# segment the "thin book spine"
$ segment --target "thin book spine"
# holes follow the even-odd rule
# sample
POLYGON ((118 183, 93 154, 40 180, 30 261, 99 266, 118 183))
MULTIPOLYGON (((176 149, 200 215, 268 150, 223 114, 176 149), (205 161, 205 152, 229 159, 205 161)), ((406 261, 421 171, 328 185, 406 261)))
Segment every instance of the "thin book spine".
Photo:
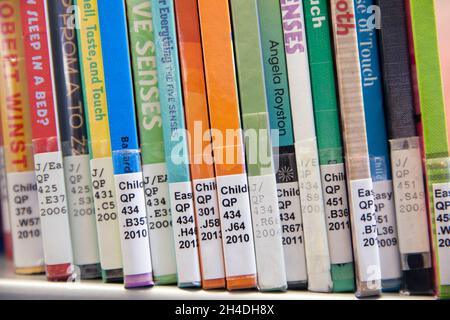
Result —
POLYGON ((430 211, 429 224, 431 228, 435 274, 436 295, 440 298, 450 299, 450 232, 450 221, 446 218, 448 211, 446 204, 450 197, 450 170, 449 147, 448 143, 442 82, 440 70, 439 51, 437 41, 436 19, 434 1, 431 3, 425 0, 409 0, 409 6, 417 75, 417 81, 422 122, 427 181, 429 195, 428 199, 430 211))
POLYGON ((307 41, 305 34, 305 20, 302 0, 289 1, 280 0, 281 7, 289 83, 297 166, 299 177, 300 195, 304 234, 308 275, 308 289, 312 291, 325 292, 331 292, 333 285, 331 274, 331 264, 328 241, 327 226, 323 194, 313 108, 307 41))
POLYGON ((355 17, 357 29, 359 57, 360 64, 366 126, 371 173, 373 183, 377 222, 378 244, 380 255, 382 285, 383 291, 399 291, 401 283, 401 277, 397 230, 393 192, 392 177, 384 109, 378 43, 376 28, 376 20, 374 20, 374 0, 355 0, 355 17))
MULTIPOLYGON (((9 203, 7 190, 6 169, 5 165, 4 148, 3 135, 1 132, 0 143, 0 194, 1 208, 0 206, 1 214, 1 218, 2 236, 4 252, 6 257, 7 258, 12 260, 13 256, 12 239, 11 227, 9 207, 9 203)), ((1 104, 4 98, 0 97, 0 102, 1 104)))
POLYGON ((326 216, 331 265, 331 271, 333 282, 333 292, 341 292, 354 291, 354 269, 351 239, 350 214, 347 197, 347 184, 345 171, 344 156, 339 119, 338 99, 336 90, 335 65, 333 57, 330 19, 327 0, 304 0, 305 22, 309 59, 312 92, 313 96, 314 112, 319 152, 319 157, 326 216))
POLYGON ((16 274, 32 274, 44 272, 44 258, 41 231, 37 188, 32 149, 30 113, 28 107, 28 97, 27 80, 25 71, 24 52, 19 2, 6 0, 0 2, 2 8, 0 16, 0 24, 9 28, 1 28, 0 37, 1 49, 0 74, 1 118, 4 141, 6 178, 3 182, 7 191, 8 198, 2 199, 2 204, 9 208, 12 213, 10 217, 14 265, 16 274))
POLYGON ((68 213, 67 198, 64 175, 63 162, 58 122, 57 103, 54 84, 54 79, 47 7, 47 1, 43 0, 34 1, 20 0, 24 40, 25 56, 28 84, 32 126, 32 138, 41 222, 43 245, 47 279, 51 281, 66 281, 74 275, 72 244, 68 213))
POLYGON ((107 101, 112 152, 117 207, 121 245, 125 288, 152 286, 153 280, 149 241, 143 178, 141 163, 141 157, 138 140, 136 116, 132 80, 131 64, 125 2, 121 0, 98 0, 99 25, 103 58, 106 97, 107 101))
POLYGON ((184 112, 183 97, 181 84, 174 7, 173 0, 152 0, 152 6, 154 10, 153 23, 155 34, 157 65, 159 79, 164 79, 158 83, 161 102, 161 110, 163 126, 163 131, 166 153, 166 161, 168 168, 169 191, 175 242, 179 287, 200 287, 201 279, 197 232, 195 217, 193 192, 189 167, 189 154, 184 112))
POLYGON ((241 129, 234 63, 230 12, 228 0, 211 1, 207 0, 198 0, 199 16, 200 23, 209 112, 211 125, 212 143, 216 176, 224 255, 227 288, 231 290, 252 288, 256 286, 256 266, 254 250, 253 232, 249 196, 249 190, 245 165, 244 149, 241 129))
POLYGON ((422 164, 421 148, 415 121, 415 112, 409 52, 406 12, 404 0, 378 0, 377 4, 382 12, 378 33, 379 37, 385 110, 386 114, 388 138, 390 143, 391 161, 399 245, 402 274, 402 285, 401 292, 408 294, 430 294, 432 290, 432 272, 429 236, 427 221, 427 211, 422 164))
POLYGON ((188 132, 188 139, 190 166, 193 188, 200 262, 202 277, 202 287, 205 289, 224 288, 226 284, 222 244, 222 236, 218 206, 217 187, 211 145, 210 127, 203 66, 203 61, 197 3, 197 0, 174 0, 178 43, 183 88, 184 104, 184 109, 186 120, 186 128, 188 132))
POLYGON ((98 246, 95 213, 91 185, 89 151, 80 75, 80 67, 78 57, 78 47, 73 13, 69 14, 73 5, 73 0, 55 0, 47 2, 50 31, 53 53, 53 62, 61 141, 68 199, 68 203, 74 260, 75 265, 80 269, 81 279, 95 279, 101 276, 100 260, 98 246))
POLYGON ((153 26, 152 8, 150 0, 126 0, 131 52, 133 67, 135 98, 139 128, 145 190, 150 247, 153 269, 153 274, 156 284, 172 284, 177 282, 175 252, 171 212, 170 207, 168 177, 165 155, 163 136, 161 110, 156 62, 155 36, 153 26))
POLYGON ((77 34, 79 50, 79 58, 87 129, 90 160, 91 175, 100 260, 102 271, 102 279, 106 282, 123 282, 123 269, 116 199, 110 137, 107 105, 104 79, 103 56, 100 44, 100 36, 97 3, 89 0, 76 0, 76 4, 79 9, 77 16, 77 34))
POLYGON ((362 91, 355 20, 355 10, 353 0, 331 0, 331 10, 340 102, 340 109, 343 131, 343 136, 348 184, 350 207, 350 214, 356 274, 356 297, 378 296, 381 292, 381 272, 377 236, 376 216, 373 193, 373 186, 370 169, 362 91))
POLYGON ((288 289, 307 289, 307 275, 303 228, 301 213, 300 194, 296 161, 288 80, 280 4, 278 0, 257 0, 261 40, 261 46, 265 75, 266 97, 268 106, 270 131, 277 130, 277 139, 272 139, 274 162, 277 168, 276 175, 280 217, 283 233, 282 237, 288 289))
POLYGON ((287 285, 282 238, 280 215, 278 205, 276 182, 274 171, 273 159, 267 108, 267 101, 265 95, 265 88, 257 5, 257 0, 245 1, 231 0, 231 10, 238 83, 242 122, 244 131, 249 190, 252 215, 258 282, 258 288, 263 291, 282 291, 287 289, 287 285), (266 221, 271 221, 267 226, 266 221))

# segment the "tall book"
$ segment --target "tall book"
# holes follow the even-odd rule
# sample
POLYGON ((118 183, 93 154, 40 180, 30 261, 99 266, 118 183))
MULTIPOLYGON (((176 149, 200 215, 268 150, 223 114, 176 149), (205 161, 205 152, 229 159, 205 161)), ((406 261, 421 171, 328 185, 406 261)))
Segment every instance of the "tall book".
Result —
POLYGON ((287 285, 282 238, 280 215, 278 205, 276 181, 274 170, 270 130, 268 119, 267 102, 265 94, 264 72, 262 58, 257 5, 257 0, 244 1, 231 0, 231 10, 233 27, 234 43, 238 80, 242 122, 244 130, 247 170, 254 236, 258 284, 258 288, 263 291, 274 290, 286 290, 287 285))
MULTIPOLYGON (((0 200, 1 220, 2 242, 5 255, 8 259, 13 259, 12 239, 10 218, 9 203, 7 191, 6 172, 4 152, 4 142, 2 130, 0 130, 0 200)), ((0 107, 3 108, 2 104, 3 98, 0 92, 0 107)), ((2 126, 0 120, 0 129, 2 126)))
POLYGON ((97 0, 100 36, 100 41, 102 52, 106 94, 115 183, 117 209, 122 253, 124 280, 126 288, 140 287, 153 285, 152 268, 149 241, 143 178, 138 140, 131 67, 131 60, 129 48, 125 1, 121 0, 97 0))
POLYGON ((314 119, 312 92, 310 74, 307 39, 305 35, 305 18, 303 8, 303 0, 288 1, 280 0, 281 7, 289 83, 297 166, 299 177, 301 208, 303 223, 308 279, 308 289, 312 291, 327 292, 332 291, 331 264, 328 241, 326 216, 325 211, 316 134, 314 119))
POLYGON ((77 35, 79 47, 79 58, 84 101, 85 114, 87 122, 88 141, 90 157, 91 176, 93 193, 100 260, 102 271, 102 277, 105 282, 123 282, 123 268, 119 228, 118 212, 116 205, 116 196, 113 167, 108 113, 105 88, 105 80, 102 49, 100 45, 100 37, 97 2, 93 2, 89 0, 77 0, 76 4, 79 9, 78 14, 78 24, 77 35))
MULTIPOLYGON (((447 33, 450 28, 450 2, 443 0, 435 0, 435 9, 437 25, 438 38, 438 42, 440 57, 441 71, 444 94, 444 100, 446 112, 446 118, 447 128, 450 128, 450 40, 447 33)), ((450 130, 448 130, 447 134, 450 140, 450 130)))
POLYGON ((377 4, 382 12, 380 23, 379 36, 385 110, 386 114, 388 138, 390 142, 391 163, 394 191, 395 208, 397 224, 402 276, 402 292, 409 294, 429 294, 432 289, 432 275, 430 246, 427 219, 427 213, 422 164, 421 148, 415 121, 415 113, 414 98, 410 63, 406 13, 404 0, 378 0, 377 4))
POLYGON ((307 275, 303 228, 302 223, 300 197, 295 151, 291 109, 284 43, 280 5, 278 0, 258 0, 257 4, 258 8, 262 55, 263 59, 267 102, 268 108, 270 129, 278 132, 276 139, 272 139, 274 161, 277 167, 276 175, 280 217, 282 228, 282 240, 288 288, 293 289, 305 289, 307 285, 307 275))
POLYGON ((80 67, 78 57, 78 47, 77 43, 74 11, 70 16, 74 3, 70 0, 56 0, 47 2, 48 8, 48 15, 53 54, 52 60, 54 69, 56 93, 64 168, 65 174, 74 261, 80 270, 82 279, 92 279, 101 277, 100 260, 98 246, 95 213, 91 185, 88 142, 80 75, 80 67))
POLYGON ((44 260, 36 179, 33 159, 31 135, 31 122, 28 104, 28 92, 26 79, 20 10, 20 5, 17 1, 3 0, 1 4, 0 25, 9 27, 0 29, 0 80, 1 114, 4 142, 4 150, 6 178, 2 183, 6 183, 8 198, 2 200, 11 211, 10 219, 13 251, 13 259, 16 273, 21 274, 44 273, 44 260))
POLYGON ((226 287, 225 274, 219 212, 218 206, 217 187, 211 145, 211 140, 208 107, 207 102, 199 21, 197 4, 197 0, 174 0, 181 71, 183 87, 184 107, 186 122, 186 128, 189 134, 188 139, 190 162, 190 171, 192 179, 198 236, 202 278, 202 287, 208 289, 226 287))
POLYGON ((47 1, 43 0, 32 1, 28 0, 21 0, 20 5, 22 20, 22 26, 24 38, 25 57, 29 94, 29 100, 31 115, 32 139, 38 194, 39 210, 40 216, 45 264, 47 279, 51 281, 65 281, 72 277, 73 271, 73 255, 67 203, 67 196, 65 184, 62 152, 58 122, 57 102, 54 84, 54 79, 47 7, 47 1))
POLYGON ((308 43, 308 50, 315 121, 317 136, 322 185, 327 221, 328 239, 331 263, 331 271, 333 282, 333 290, 337 292, 354 291, 354 271, 351 238, 350 215, 347 198, 347 191, 343 148, 342 144, 335 76, 335 69, 330 28, 330 21, 327 0, 309 0, 304 2, 306 35, 308 43))
POLYGON ((396 291, 400 290, 401 280, 400 261, 393 191, 391 166, 389 155, 383 99, 378 42, 374 6, 375 0, 355 0, 355 7, 359 56, 363 96, 371 174, 373 185, 377 222, 378 244, 380 256, 382 285, 383 291, 396 291))
POLYGON ((343 136, 349 195, 353 245, 356 273, 357 297, 362 297, 379 295, 381 291, 381 271, 378 244, 375 206, 373 192, 373 185, 371 177, 369 156, 362 89, 361 75, 359 62, 357 37, 355 21, 355 10, 353 0, 331 0, 331 10, 335 51, 340 103, 340 109, 343 131, 343 136))
POLYGON ((256 264, 255 259, 253 233, 245 159, 240 117, 234 65, 232 34, 228 0, 211 1, 207 0, 199 0, 198 3, 207 93, 213 143, 213 149, 223 244, 227 288, 231 290, 236 289, 252 288, 256 286, 256 264))
POLYGON ((423 0, 410 0, 409 5, 417 74, 418 88, 423 131, 426 171, 429 195, 430 221, 434 251, 434 258, 436 293, 439 298, 450 298, 450 223, 446 204, 450 199, 450 170, 449 149, 447 137, 442 81, 440 71, 439 51, 437 41, 435 10, 434 2, 423 0))
POLYGON ((177 282, 175 252, 171 212, 170 209, 167 166, 166 166, 159 93, 156 62, 155 41, 151 4, 151 0, 126 0, 130 41, 134 80, 134 88, 139 128, 145 191, 151 256, 153 269, 153 274, 156 284, 172 284, 177 282))
POLYGON ((153 16, 153 26, 155 31, 156 53, 156 64, 160 81, 158 83, 160 95, 163 133, 166 152, 165 156, 168 169, 168 175, 170 202, 172 216, 179 287, 197 287, 201 285, 201 279, 197 232, 194 209, 194 202, 189 165, 189 156, 187 136, 185 128, 185 121, 178 52, 178 48, 175 21, 174 5, 172 0, 152 0, 153 16))

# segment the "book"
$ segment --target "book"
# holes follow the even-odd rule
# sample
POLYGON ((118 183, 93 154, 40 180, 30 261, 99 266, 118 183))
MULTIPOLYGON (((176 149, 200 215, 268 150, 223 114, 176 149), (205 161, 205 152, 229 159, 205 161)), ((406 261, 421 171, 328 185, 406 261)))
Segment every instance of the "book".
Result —
POLYGON ((308 53, 308 46, 305 34, 305 18, 303 10, 303 1, 299 0, 293 1, 280 1, 282 15, 286 57, 289 80, 290 96, 295 144, 297 167, 299 178, 300 195, 305 243, 306 258, 308 275, 308 289, 312 291, 327 292, 332 291, 331 264, 328 242, 327 226, 322 188, 316 133, 315 128, 308 53))
POLYGON ((78 276, 74 271, 72 246, 65 184, 62 152, 58 119, 57 101, 55 93, 51 46, 48 23, 48 15, 46 1, 42 0, 32 1, 20 0, 20 10, 22 18, 22 25, 29 97, 29 105, 31 116, 32 138, 40 217, 46 273, 48 281, 65 281, 78 276))
POLYGON ((140 137, 145 191, 151 256, 153 269, 153 276, 156 284, 171 284, 177 282, 176 271, 175 248, 169 198, 169 193, 163 136, 156 62, 155 40, 152 17, 151 0, 126 0, 131 53, 133 65, 134 87, 140 137))
MULTIPOLYGON (((6 258, 11 259, 13 258, 12 238, 11 229, 9 208, 9 204, 7 191, 6 174, 5 162, 4 153, 4 149, 3 134, 1 129, 0 132, 0 197, 1 205, 0 203, 1 222, 2 240, 2 244, 6 258)), ((3 99, 0 95, 0 108, 2 103, 3 99)), ((2 127, 0 120, 0 128, 2 127)))
POLYGON ((217 185, 222 236, 227 287, 230 290, 252 288, 256 286, 256 271, 255 252, 247 176, 243 142, 234 64, 231 22, 228 0, 211 1, 207 0, 199 0, 198 5, 207 93, 211 127, 212 144, 217 185))
POLYGON ((49 25, 53 54, 52 60, 54 69, 55 86, 64 166, 73 252, 75 265, 80 269, 81 279, 93 279, 101 277, 101 270, 98 246, 95 213, 91 186, 90 163, 87 133, 83 102, 83 94, 81 85, 74 11, 71 16, 67 14, 73 7, 73 1, 58 0, 47 2, 49 25))
POLYGON ((135 110, 130 57, 125 3, 121 0, 97 0, 100 36, 100 43, 102 51, 106 99, 108 108, 108 115, 115 184, 117 209, 122 256, 125 289, 153 285, 152 266, 151 261, 143 177, 141 165, 141 157, 138 142, 136 115, 135 110))
POLYGON ((308 42, 308 51, 314 111, 322 185, 327 221, 328 240, 331 263, 331 273, 333 281, 333 292, 354 291, 354 270, 351 239, 351 233, 348 202, 344 158, 344 152, 342 144, 335 76, 335 66, 333 58, 329 11, 326 0, 309 0, 303 1, 305 16, 306 37, 308 42))
POLYGON ((280 216, 278 205, 276 182, 275 178, 266 98, 262 58, 257 5, 256 0, 246 2, 231 0, 231 11, 240 103, 242 121, 246 154, 247 171, 254 237, 258 284, 259 291, 287 290, 287 284, 282 241, 282 234, 280 216))
POLYGON ((432 278, 431 257, 427 217, 426 197, 423 177, 421 147, 416 126, 413 88, 409 52, 406 11, 404 0, 378 0, 377 4, 382 12, 380 23, 379 36, 383 86, 388 138, 390 142, 392 176, 393 180, 396 218, 397 222, 400 257, 402 273, 402 292, 409 294, 430 294, 432 290, 432 278))
POLYGON ((296 162, 291 109, 286 61, 284 49, 284 37, 282 27, 281 12, 279 0, 258 0, 257 4, 258 8, 262 55, 263 59, 267 102, 268 106, 270 129, 279 131, 276 139, 272 139, 274 162, 277 168, 276 177, 280 216, 283 233, 282 237, 288 289, 307 289, 307 275, 303 228, 301 213, 300 195, 296 162))
POLYGON ((450 298, 450 247, 449 222, 446 218, 447 211, 445 203, 448 199, 448 190, 450 186, 449 153, 442 82, 440 70, 439 52, 437 40, 435 9, 434 2, 419 0, 409 0, 409 6, 417 75, 417 81, 423 131, 423 136, 430 211, 429 222, 431 228, 435 274, 436 295, 441 298, 450 298))
POLYGON ((331 0, 331 11, 335 54, 340 103, 340 111, 343 130, 343 137, 345 152, 345 158, 350 207, 350 218, 352 229, 352 238, 356 277, 356 297, 377 296, 381 291, 381 271, 378 246, 376 216, 371 175, 362 91, 361 73, 359 64, 358 47, 355 20, 355 10, 353 0, 331 0))
MULTIPOLYGON (((450 2, 443 0, 435 0, 435 10, 437 26, 438 43, 439 49, 439 54, 441 69, 442 82, 444 93, 444 100, 446 112, 446 120, 447 128, 450 128, 450 42, 446 33, 449 29, 450 9, 450 2)), ((448 129, 448 135, 450 139, 450 132, 448 129)))
POLYGON ((196 0, 174 0, 177 32, 184 102, 184 109, 188 134, 188 141, 190 165, 190 170, 193 186, 195 211, 196 217, 200 264, 202 276, 202 287, 206 289, 222 288, 226 285, 219 212, 218 206, 217 187, 211 145, 210 127, 203 66, 203 60, 197 4, 196 0))
POLYGON ((93 2, 89 0, 76 0, 76 4, 79 9, 77 14, 78 22, 77 36, 79 47, 79 59, 87 128, 93 198, 95 210, 97 235, 103 282, 123 282, 123 268, 115 185, 113 167, 108 113, 105 88, 105 79, 102 55, 102 49, 100 45, 100 34, 97 2, 93 2))
MULTIPOLYGON (((24 59, 24 50, 22 38, 22 29, 19 2, 6 0, 1 2, 3 13, 0 17, 0 25, 9 26, 8 31, 0 32, 1 53, 0 70, 1 90, 1 109, 2 135, 4 139, 4 151, 6 178, 1 183, 6 188, 7 198, 2 199, 2 204, 11 211, 10 222, 14 265, 16 274, 35 274, 44 272, 44 258, 41 231, 37 186, 33 159, 31 135, 31 121, 28 106, 28 93, 24 59)), ((5 225, 9 222, 5 220, 5 225)))
POLYGON ((185 121, 178 52, 174 7, 173 1, 166 0, 158 1, 152 0, 153 13, 153 26, 155 31, 156 53, 156 62, 159 80, 158 84, 160 95, 163 134, 166 152, 165 156, 168 169, 168 176, 170 201, 172 216, 179 287, 200 287, 201 279, 197 232, 194 209, 194 199, 189 168, 189 156, 187 134, 185 128, 185 121))
POLYGON ((376 211, 378 243, 380 256, 382 287, 384 291, 396 291, 400 290, 401 280, 400 261, 393 191, 391 167, 389 156, 389 147, 387 137, 383 99, 378 42, 376 31, 374 0, 360 0, 355 3, 355 17, 357 29, 359 56, 366 127, 370 165, 376 211))

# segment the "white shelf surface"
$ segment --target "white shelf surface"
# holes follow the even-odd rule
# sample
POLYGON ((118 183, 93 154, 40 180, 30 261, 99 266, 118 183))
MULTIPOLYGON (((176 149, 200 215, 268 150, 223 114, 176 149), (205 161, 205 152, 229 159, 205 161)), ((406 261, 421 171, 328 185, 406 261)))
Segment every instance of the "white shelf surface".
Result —
MULTIPOLYGON (((187 289, 180 289, 175 286, 157 286, 150 288, 125 290, 122 284, 106 284, 98 280, 86 280, 79 282, 64 283, 47 282, 44 275, 32 276, 15 275, 12 263, 0 256, 0 299, 49 299, 53 300, 68 299, 85 299, 89 300, 104 299, 160 300, 341 300, 356 299, 354 294, 340 294, 332 293, 328 294, 303 291, 289 291, 282 293, 263 293, 252 290, 229 292, 225 290, 214 290, 210 291, 187 289)), ((414 296, 410 297, 397 294, 383 294, 379 299, 395 300, 400 299, 433 299, 433 297, 414 296)))

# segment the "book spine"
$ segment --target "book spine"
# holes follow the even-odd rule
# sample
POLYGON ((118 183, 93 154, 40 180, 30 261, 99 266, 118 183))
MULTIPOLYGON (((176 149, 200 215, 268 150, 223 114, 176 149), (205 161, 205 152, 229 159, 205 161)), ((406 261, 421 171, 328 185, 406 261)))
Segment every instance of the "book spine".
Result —
POLYGON ((376 215, 374 202, 373 187, 370 170, 362 90, 358 52, 358 47, 355 20, 355 12, 353 0, 331 0, 331 11, 338 80, 340 103, 340 108, 343 130, 343 138, 345 150, 350 207, 350 216, 352 228, 353 249, 356 271, 357 296, 361 297, 379 295, 381 290, 381 275, 377 235, 376 215))
POLYGON ((381 73, 379 63, 379 55, 374 12, 374 0, 355 0, 355 17, 357 29, 359 57, 360 64, 367 137, 372 179, 373 183, 377 222, 378 244, 380 256, 382 285, 383 291, 399 291, 401 283, 401 277, 397 230, 395 215, 391 167, 389 156, 389 149, 387 137, 381 80, 381 73))
POLYGON ((153 285, 152 266, 151 262, 143 178, 138 140, 130 58, 125 3, 120 0, 97 0, 98 13, 105 82, 106 101, 107 101, 112 152, 118 217, 121 245, 125 288, 143 287, 153 285))
POLYGON ((289 78, 289 83, 297 166, 299 177, 301 208, 303 221, 308 277, 308 289, 312 291, 327 292, 332 291, 331 264, 328 242, 327 227, 321 178, 314 118, 307 42, 304 26, 305 24, 302 0, 288 1, 280 0, 285 42, 285 48, 289 78))
POLYGON ((175 249, 169 198, 169 189, 164 151, 164 146, 157 71, 156 63, 155 40, 153 24, 151 1, 147 0, 126 0, 131 51, 133 65, 134 85, 136 104, 139 127, 143 167, 144 183, 147 208, 147 217, 149 229, 149 237, 154 279, 157 284, 172 284, 177 282, 176 271, 175 249))
POLYGON ((212 145, 214 157, 219 204, 227 286, 228 290, 251 288, 256 287, 256 267, 253 234, 249 196, 249 189, 245 167, 244 149, 242 138, 234 61, 232 44, 229 5, 227 0, 212 1, 206 0, 199 0, 198 4, 207 92, 208 103, 213 141, 212 145))
POLYGON ((102 269, 102 277, 105 282, 123 282, 123 265, 119 230, 118 213, 116 205, 116 196, 109 129, 108 113, 106 99, 102 50, 100 44, 100 36, 97 3, 89 0, 77 0, 76 5, 78 9, 78 29, 77 34, 79 49, 79 58, 87 129, 90 158, 90 171, 92 183, 100 261, 102 269))
POLYGON ((5 225, 10 223, 15 271, 19 274, 44 273, 44 260, 40 221, 38 197, 32 150, 31 131, 31 122, 28 108, 28 93, 26 80, 20 11, 20 4, 16 1, 3 1, 0 13, 0 25, 2 26, 0 34, 1 48, 0 74, 1 86, 1 113, 4 142, 4 148, 0 156, 5 158, 5 165, 6 175, 1 183, 8 197, 3 199, 5 207, 11 211, 10 222, 5 219, 5 225))
POLYGON ((196 0, 174 0, 180 60, 186 121, 186 128, 189 134, 188 139, 189 144, 190 170, 193 185, 195 209, 198 234, 199 248, 202 276, 202 287, 208 289, 225 287, 225 275, 219 212, 218 208, 217 187, 212 155, 208 108, 206 96, 205 81, 197 4, 196 0))
POLYGON ((351 233, 344 161, 337 97, 334 65, 330 27, 330 19, 326 0, 305 0, 304 5, 306 34, 308 43, 308 50, 315 121, 318 143, 322 185, 327 221, 328 239, 331 262, 331 271, 333 282, 333 290, 337 292, 354 291, 354 271, 351 238, 351 233))
POLYGON ((450 221, 446 218, 449 212, 446 203, 450 198, 450 164, 444 103, 441 77, 434 2, 419 0, 409 0, 413 41, 417 73, 418 88, 424 140, 426 170, 429 194, 430 220, 434 250, 434 257, 436 284, 436 293, 441 298, 450 298, 450 221))
POLYGON ((99 256, 95 215, 91 184, 88 143, 80 75, 80 69, 72 0, 47 1, 50 31, 53 53, 53 62, 60 131, 67 192, 70 223, 74 258, 74 262, 80 269, 82 279, 100 278, 101 274, 100 260, 99 256))
POLYGON ((166 161, 168 168, 168 174, 171 210, 174 228, 178 277, 178 287, 196 287, 201 285, 201 279, 197 233, 194 209, 194 199, 189 168, 189 156, 187 136, 185 128, 185 121, 179 61, 174 9, 173 1, 159 1, 153 0, 152 5, 154 10, 153 21, 155 34, 157 65, 159 79, 166 79, 158 83, 160 93, 163 130, 166 153, 166 161))
POLYGON ((379 32, 380 54, 382 65, 382 72, 384 99, 388 132, 390 143, 392 172, 400 254, 403 277, 402 291, 406 293, 419 294, 429 294, 432 289, 432 278, 430 246, 428 233, 426 200, 423 175, 420 142, 417 136, 413 95, 411 77, 405 3, 404 0, 378 0, 377 4, 382 14, 379 32))
POLYGON ((307 285, 307 275, 303 228, 301 213, 300 195, 296 162, 288 79, 285 54, 280 5, 278 0, 258 0, 259 25, 261 37, 261 47, 264 67, 267 105, 268 105, 269 121, 271 131, 277 130, 276 139, 272 139, 274 163, 278 169, 276 173, 277 185, 277 192, 282 229, 282 239, 288 289, 305 289, 307 285))
POLYGON ((1 205, 0 209, 1 211, 1 215, 2 237, 5 256, 9 259, 13 259, 12 237, 9 207, 9 203, 7 190, 6 173, 4 154, 3 135, 1 133, 0 148, 0 197, 1 205))
POLYGON ((286 290, 287 284, 283 250, 281 225, 273 163, 272 148, 270 137, 262 58, 257 5, 256 0, 243 2, 232 0, 231 5, 235 54, 236 59, 242 122, 244 130, 249 189, 254 236, 258 282, 259 289, 263 291, 286 290), (265 221, 271 221, 271 225, 265 225, 265 221))
POLYGON ((64 174, 63 163, 58 124, 51 50, 51 44, 49 40, 48 14, 45 0, 32 1, 20 0, 26 66, 28 78, 29 98, 32 126, 32 138, 37 185, 39 206, 46 271, 48 280, 65 281, 73 275, 73 257, 64 174))

